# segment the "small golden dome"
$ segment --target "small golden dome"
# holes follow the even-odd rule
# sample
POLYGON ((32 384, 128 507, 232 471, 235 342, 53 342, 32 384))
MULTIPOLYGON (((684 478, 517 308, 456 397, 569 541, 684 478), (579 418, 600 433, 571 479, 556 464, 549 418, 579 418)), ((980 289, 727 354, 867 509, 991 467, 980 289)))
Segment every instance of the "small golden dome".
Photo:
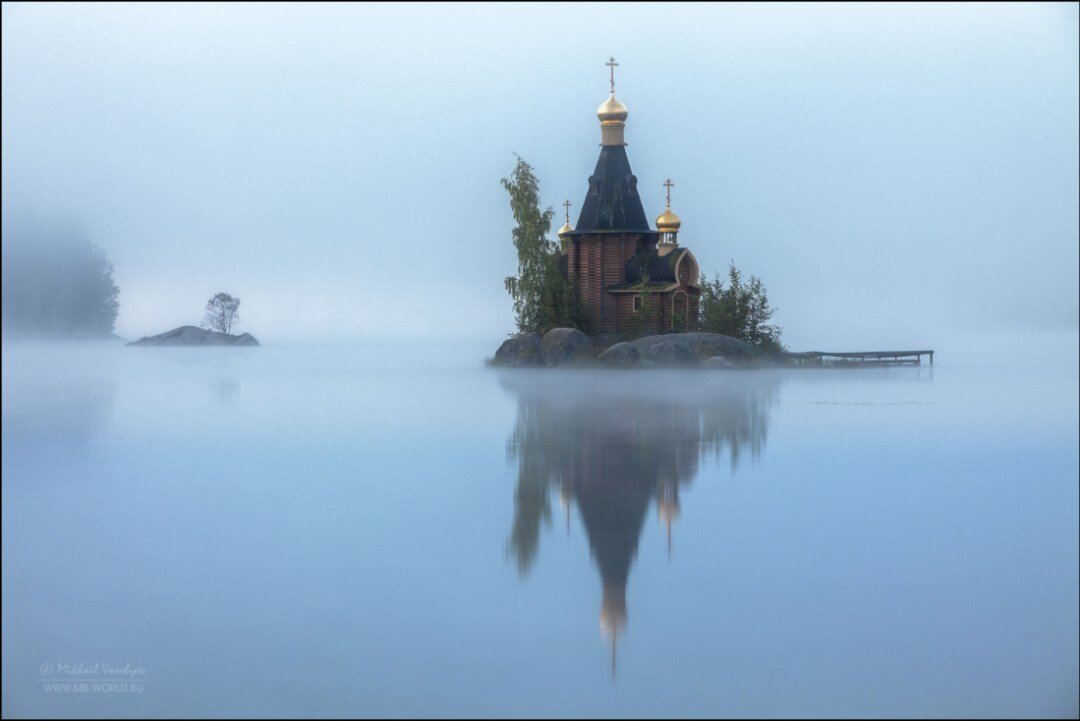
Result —
POLYGON ((661 232, 666 233, 677 233, 681 226, 681 219, 668 207, 662 214, 657 217, 656 222, 657 229, 661 232))
POLYGON ((597 113, 599 119, 603 125, 618 124, 624 123, 628 115, 627 107, 616 99, 613 92, 604 103, 599 106, 597 113))
POLYGON ((568 233, 573 231, 573 229, 570 225, 568 221, 557 231, 558 236, 562 236, 568 233))

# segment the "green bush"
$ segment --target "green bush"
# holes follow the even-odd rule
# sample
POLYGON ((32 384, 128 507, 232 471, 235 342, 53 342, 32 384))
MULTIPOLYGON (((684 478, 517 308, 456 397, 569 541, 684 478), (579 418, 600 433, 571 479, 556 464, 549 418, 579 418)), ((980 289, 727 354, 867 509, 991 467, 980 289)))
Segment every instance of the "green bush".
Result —
POLYGON ((772 353, 782 352, 787 349, 780 342, 782 327, 769 323, 776 310, 769 307, 766 289, 758 277, 751 276, 748 283, 744 283, 740 272, 732 263, 730 267, 726 284, 719 274, 715 274, 713 280, 702 279, 699 306, 699 327, 701 331, 718 333, 739 339, 772 353))

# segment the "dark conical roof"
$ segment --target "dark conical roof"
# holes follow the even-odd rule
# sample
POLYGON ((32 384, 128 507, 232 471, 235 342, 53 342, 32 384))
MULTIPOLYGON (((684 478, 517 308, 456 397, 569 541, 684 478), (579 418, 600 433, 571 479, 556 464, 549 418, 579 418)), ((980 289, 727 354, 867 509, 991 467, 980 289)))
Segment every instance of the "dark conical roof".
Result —
POLYGON ((632 171, 623 145, 606 145, 602 147, 594 173, 589 179, 589 188, 575 229, 566 235, 612 232, 626 232, 649 233, 654 232, 649 223, 636 188, 637 180, 632 171))

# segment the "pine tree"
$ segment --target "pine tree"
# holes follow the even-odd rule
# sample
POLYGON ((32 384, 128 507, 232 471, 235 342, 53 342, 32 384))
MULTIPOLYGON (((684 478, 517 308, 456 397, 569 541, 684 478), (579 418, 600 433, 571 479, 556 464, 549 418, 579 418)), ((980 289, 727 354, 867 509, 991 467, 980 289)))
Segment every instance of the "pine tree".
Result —
POLYGON ((786 350, 780 342, 782 327, 768 323, 776 311, 769 306, 766 288, 757 276, 751 276, 748 283, 744 283, 740 271, 731 263, 726 284, 717 273, 711 281, 703 279, 701 283, 701 294, 699 304, 699 327, 702 331, 718 333, 739 339, 773 353, 786 350))

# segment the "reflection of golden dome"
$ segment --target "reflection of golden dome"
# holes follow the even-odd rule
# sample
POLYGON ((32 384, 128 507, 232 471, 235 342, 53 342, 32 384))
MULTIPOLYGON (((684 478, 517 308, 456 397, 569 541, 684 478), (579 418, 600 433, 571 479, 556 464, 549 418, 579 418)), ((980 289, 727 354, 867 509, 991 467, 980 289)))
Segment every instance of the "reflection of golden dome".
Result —
POLYGON ((657 509, 658 507, 658 515, 661 519, 669 524, 673 521, 678 520, 680 513, 680 505, 677 497, 662 497, 658 499, 657 509))
POLYGON ((678 232, 681 226, 681 221, 677 215, 671 210, 669 206, 662 214, 657 217, 656 222, 657 229, 661 232, 671 233, 678 232))
POLYGON ((616 588, 604 586, 600 617, 600 630, 603 635, 615 635, 627 625, 628 615, 625 596, 625 586, 616 588))
POLYGON ((562 236, 568 233, 573 231, 573 229, 570 225, 568 221, 557 231, 558 236, 562 236))
POLYGON ((599 107, 597 113, 602 125, 621 124, 627 119, 628 113, 626 106, 616 99, 613 92, 612 92, 608 99, 599 107))

